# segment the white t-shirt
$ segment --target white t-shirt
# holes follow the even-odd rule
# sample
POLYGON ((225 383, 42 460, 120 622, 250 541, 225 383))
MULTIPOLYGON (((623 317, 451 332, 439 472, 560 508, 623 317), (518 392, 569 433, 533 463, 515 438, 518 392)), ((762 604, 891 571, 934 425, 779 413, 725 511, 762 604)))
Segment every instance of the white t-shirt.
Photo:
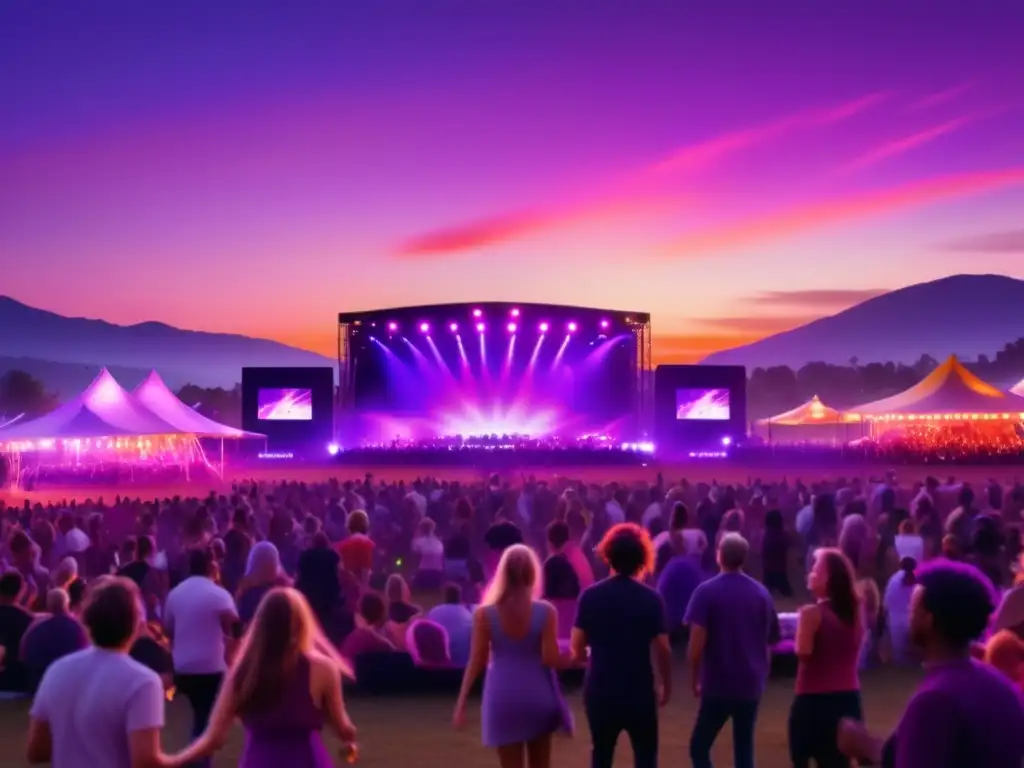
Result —
POLYGON ((428 536, 417 536, 412 542, 412 550, 420 556, 419 571, 443 571, 444 547, 443 542, 435 535, 428 536))
POLYGON ((31 716, 48 724, 52 737, 52 764, 64 768, 132 768, 127 737, 133 732, 163 728, 165 702, 162 682, 156 673, 130 658, 127 654, 92 647, 68 655, 53 663, 44 675, 32 706, 31 716))
POLYGON ((193 575, 182 582, 168 594, 164 614, 164 622, 172 627, 172 653, 175 672, 187 674, 217 674, 227 671, 225 656, 225 640, 222 622, 222 615, 236 612, 235 604, 230 594, 208 578, 193 575))

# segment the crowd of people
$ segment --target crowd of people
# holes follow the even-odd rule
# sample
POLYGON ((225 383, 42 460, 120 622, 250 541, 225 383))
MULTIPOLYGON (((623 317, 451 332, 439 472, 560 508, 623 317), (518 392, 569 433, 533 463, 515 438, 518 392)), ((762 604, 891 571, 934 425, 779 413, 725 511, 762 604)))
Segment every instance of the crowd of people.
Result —
POLYGON ((558 761, 552 735, 575 729, 559 674, 585 669, 583 700, 595 768, 610 768, 617 741, 624 731, 640 768, 658 765, 658 709, 673 698, 673 648, 685 649, 689 683, 700 702, 689 744, 694 768, 707 768, 718 732, 731 720, 736 768, 754 766, 758 708, 774 658, 791 655, 797 668, 788 740, 793 766, 846 767, 852 758, 898 768, 1019 768, 1024 756, 1024 586, 1019 573, 1024 486, 993 481, 976 488, 950 478, 906 485, 890 472, 883 477, 725 484, 683 481, 633 485, 493 477, 471 484, 424 478, 413 481, 240 482, 225 494, 145 500, 131 498, 10 506, 0 512, 0 689, 33 695, 27 751, 30 762, 96 766, 205 766, 239 719, 247 733, 241 766, 319 768, 335 764, 318 733, 329 726, 345 745, 342 760, 357 761, 360 747, 341 683, 388 659, 409 659, 413 668, 462 674, 452 721, 460 727, 482 676, 482 739, 504 767, 546 768, 558 761), (858 671, 874 664, 916 665, 924 661, 926 675, 893 734, 879 740, 865 730, 858 671), (175 755, 160 751, 165 703, 176 695, 188 700, 193 717, 193 742, 175 755), (777 612, 775 599, 801 591, 792 574, 805 576, 810 600, 794 614, 777 612))

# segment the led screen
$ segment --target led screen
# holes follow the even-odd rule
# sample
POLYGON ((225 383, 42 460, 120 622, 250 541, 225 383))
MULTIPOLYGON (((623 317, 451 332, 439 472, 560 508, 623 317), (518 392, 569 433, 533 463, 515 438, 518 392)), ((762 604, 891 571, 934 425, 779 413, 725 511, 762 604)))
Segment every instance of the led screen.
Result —
POLYGON ((731 417, 730 400, 730 391, 726 388, 714 388, 710 389, 676 389, 676 419, 680 421, 729 421, 731 417))
POLYGON ((257 407, 257 416, 260 421, 309 421, 313 419, 312 408, 312 390, 308 389, 262 388, 258 390, 257 407))

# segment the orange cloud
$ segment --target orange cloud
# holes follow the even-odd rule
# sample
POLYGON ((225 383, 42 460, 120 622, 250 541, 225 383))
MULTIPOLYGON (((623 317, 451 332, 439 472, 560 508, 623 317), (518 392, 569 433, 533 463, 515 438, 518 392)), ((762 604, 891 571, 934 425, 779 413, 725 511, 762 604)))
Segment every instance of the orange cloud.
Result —
POLYGON ((425 257, 458 253, 518 238, 554 227, 569 226, 662 208, 669 205, 669 200, 648 198, 620 199, 592 202, 559 208, 530 210, 500 215, 430 232, 410 239, 401 244, 397 253, 404 257, 425 257))
POLYGON ((655 362, 698 362, 713 353, 749 344, 774 334, 790 330, 818 319, 821 315, 785 316, 764 315, 742 316, 701 319, 696 325, 704 333, 680 334, 660 334, 655 330, 653 349, 655 362))
POLYGON ((827 310, 842 309, 878 296, 888 292, 883 289, 827 289, 813 290, 773 291, 759 294, 749 299, 755 304, 766 306, 777 306, 804 307, 827 310))
POLYGON ((960 117, 940 124, 899 139, 888 142, 862 155, 840 169, 841 174, 862 170, 890 158, 898 156, 930 143, 975 121, 975 117, 960 117))
POLYGON ((463 252, 522 237, 552 228, 571 225, 609 216, 626 214, 649 208, 652 200, 632 201, 636 187, 660 178, 704 170, 737 153, 783 137, 797 130, 828 126, 853 118, 886 98, 888 94, 876 93, 834 107, 810 110, 759 126, 729 133, 673 151, 667 157, 639 170, 622 183, 623 192, 572 206, 546 206, 484 218, 415 236, 401 244, 396 253, 403 257, 432 257, 463 252))
POLYGON ((965 93, 973 89, 975 84, 971 82, 966 82, 929 95, 922 98, 910 105, 909 109, 913 111, 931 108, 941 105, 954 100, 965 93))
POLYGON ((690 257, 718 251, 763 244, 795 236, 831 226, 861 219, 882 216, 935 203, 944 200, 971 196, 1024 183, 1024 166, 1005 170, 941 177, 894 188, 879 190, 860 195, 811 203, 788 210, 735 222, 718 227, 684 235, 666 248, 664 253, 671 257, 690 257))

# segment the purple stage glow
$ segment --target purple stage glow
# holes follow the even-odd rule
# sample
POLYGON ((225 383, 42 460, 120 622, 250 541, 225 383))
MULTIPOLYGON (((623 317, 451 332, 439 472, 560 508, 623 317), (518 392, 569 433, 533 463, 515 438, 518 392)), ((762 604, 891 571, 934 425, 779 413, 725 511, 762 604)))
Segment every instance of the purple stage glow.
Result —
POLYGON ((473 310, 472 314, 474 318, 481 318, 483 313, 481 309, 478 308, 473 310))
POLYGON ((420 324, 419 328, 420 332, 425 334, 429 332, 430 328, 430 325, 425 322, 420 324))
POLYGON ((510 312, 511 316, 514 317, 519 317, 521 311, 517 308, 513 308, 510 312))
POLYGON ((603 329, 608 329, 608 328, 610 324, 608 320, 604 319, 600 321, 600 327, 603 329))
POLYGON ((398 330, 398 324, 395 322, 390 322, 388 325, 388 331, 390 332, 394 332, 398 330))
POLYGON ((676 420, 728 421, 731 417, 730 393, 727 388, 715 388, 711 389, 676 389, 676 420))
POLYGON ((312 393, 310 389, 292 389, 270 388, 259 390, 257 396, 257 416, 258 420, 277 421, 312 421, 312 393))
POLYGON ((452 333, 456 333, 458 330, 458 324, 454 322, 453 322, 449 324, 449 329, 452 333))
POLYGON ((607 434, 618 440, 625 439, 634 411, 633 387, 635 378, 629 334, 608 338, 582 333, 551 338, 548 321, 532 326, 510 321, 500 325, 508 333, 492 333, 482 321, 475 323, 478 343, 466 345, 460 335, 403 337, 401 344, 378 341, 360 369, 368 381, 352 430, 343 434, 347 445, 369 445, 457 436, 509 435, 576 439, 582 434, 607 434), (533 326, 538 332, 524 332, 533 326))
POLYGON ((576 332, 578 328, 577 323, 573 322, 569 322, 567 327, 569 332, 572 333, 576 332))

